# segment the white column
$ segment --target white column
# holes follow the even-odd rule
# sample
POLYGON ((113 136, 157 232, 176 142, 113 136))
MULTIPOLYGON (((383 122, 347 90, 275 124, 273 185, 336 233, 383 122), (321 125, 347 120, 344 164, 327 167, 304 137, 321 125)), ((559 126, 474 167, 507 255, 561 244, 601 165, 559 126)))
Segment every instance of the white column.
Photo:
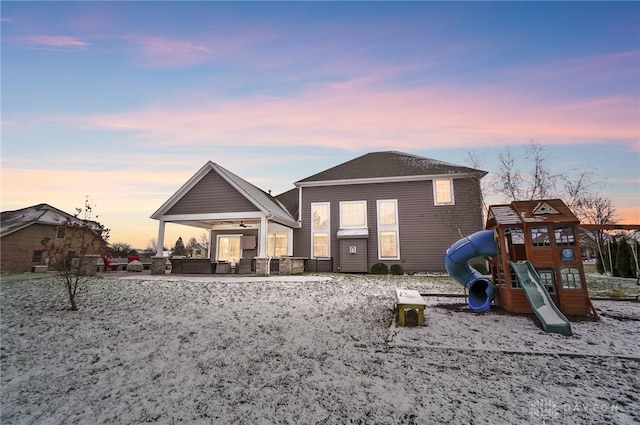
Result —
POLYGON ((267 243, 268 225, 268 221, 266 216, 261 217, 261 222, 259 236, 258 257, 267 257, 267 243))
POLYGON ((157 242, 157 249, 156 256, 160 257, 163 256, 164 239, 165 229, 165 224, 164 220, 160 220, 159 222, 159 226, 157 242))

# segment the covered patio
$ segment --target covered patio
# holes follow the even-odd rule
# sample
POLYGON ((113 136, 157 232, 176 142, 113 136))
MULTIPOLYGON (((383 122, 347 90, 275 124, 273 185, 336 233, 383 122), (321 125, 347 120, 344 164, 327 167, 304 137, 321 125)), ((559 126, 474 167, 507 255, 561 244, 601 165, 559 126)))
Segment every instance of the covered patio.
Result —
POLYGON ((293 229, 300 225, 277 200, 250 183, 213 162, 209 161, 155 212, 151 217, 159 222, 157 243, 158 249, 152 268, 152 274, 164 274, 162 251, 164 244, 166 223, 173 223, 199 228, 208 232, 210 242, 207 255, 205 259, 171 258, 173 273, 229 273, 233 272, 245 274, 253 273, 265 276, 270 274, 270 263, 273 258, 284 259, 285 270, 279 271, 287 273, 287 263, 296 261, 292 258, 293 248, 293 229))

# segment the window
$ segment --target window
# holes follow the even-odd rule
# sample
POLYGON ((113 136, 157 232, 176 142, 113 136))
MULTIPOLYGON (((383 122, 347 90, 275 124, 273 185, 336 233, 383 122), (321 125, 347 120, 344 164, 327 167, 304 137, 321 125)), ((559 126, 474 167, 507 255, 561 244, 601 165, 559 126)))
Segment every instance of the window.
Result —
POLYGON ((531 238, 532 242, 532 246, 543 247, 549 247, 550 243, 549 228, 546 226, 537 226, 535 227, 531 227, 530 230, 531 238))
POLYGON ((434 197, 434 205, 454 205, 453 179, 437 179, 433 181, 434 197))
POLYGON ((276 257, 282 257, 287 256, 287 233, 272 233, 268 234, 267 243, 267 252, 269 256, 276 257))
POLYGON ((340 202, 340 228, 360 228, 367 227, 366 210, 366 201, 351 201, 349 202, 340 202))
POLYGON ((574 226, 558 226, 554 228, 555 240, 556 245, 561 246, 575 246, 574 226))
POLYGON ((32 262, 35 263, 41 263, 42 261, 42 250, 34 250, 33 253, 32 258, 32 262))
POLYGON ((560 271, 562 282, 562 289, 581 289, 582 287, 581 275, 578 269, 574 267, 565 267, 560 269, 560 271))
POLYGON ((378 235, 378 255, 379 259, 399 259, 399 232, 397 208, 397 200, 378 200, 377 205, 378 235))
POLYGON ((311 255, 313 258, 324 257, 329 257, 330 248, 329 243, 329 237, 330 221, 329 217, 330 207, 330 203, 312 203, 311 208, 312 223, 311 230, 311 255))
POLYGON ((65 227, 63 226, 59 226, 56 230, 56 239, 64 239, 65 235, 65 227))
POLYGON ((541 283, 547 290, 552 295, 555 291, 554 278, 554 274, 552 270, 538 270, 538 273, 540 277, 541 283))
POLYGON ((242 239, 242 235, 219 235, 217 242, 217 261, 227 261, 231 263, 238 263, 240 258, 242 257, 241 243, 242 239))

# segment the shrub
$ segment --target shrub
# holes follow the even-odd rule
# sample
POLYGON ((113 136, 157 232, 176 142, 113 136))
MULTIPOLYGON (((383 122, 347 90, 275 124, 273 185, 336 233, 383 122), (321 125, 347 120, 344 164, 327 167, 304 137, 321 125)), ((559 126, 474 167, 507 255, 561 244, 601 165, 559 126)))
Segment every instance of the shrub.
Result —
POLYGON ((399 264, 392 264, 390 268, 390 270, 391 274, 396 275, 403 275, 404 273, 403 267, 399 264))
POLYGON ((386 264, 382 263, 377 263, 371 266, 371 273, 374 274, 388 274, 388 267, 386 264))

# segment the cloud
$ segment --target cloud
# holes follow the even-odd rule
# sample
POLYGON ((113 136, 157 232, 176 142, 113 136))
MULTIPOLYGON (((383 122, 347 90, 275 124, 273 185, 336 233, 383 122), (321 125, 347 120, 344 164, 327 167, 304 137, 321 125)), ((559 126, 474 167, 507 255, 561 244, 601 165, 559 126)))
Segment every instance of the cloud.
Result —
POLYGON ((633 96, 604 96, 575 101, 547 95, 542 96, 518 94, 508 87, 490 86, 472 88, 451 86, 427 87, 412 89, 400 89, 347 81, 339 84, 330 83, 284 97, 255 95, 239 99, 212 98, 194 103, 185 102, 118 113, 67 117, 68 124, 100 129, 132 132, 140 143, 169 145, 225 143, 248 146, 268 145, 289 146, 323 146, 333 148, 369 149, 392 146, 405 149, 444 148, 478 146, 502 146, 506 143, 528 143, 531 138, 545 143, 577 144, 615 140, 628 145, 630 150, 638 151, 637 110, 639 101, 633 96))
POLYGON ((140 53, 144 56, 144 60, 151 63, 156 66, 185 66, 194 64, 208 59, 212 53, 211 49, 207 46, 200 44, 187 41, 172 39, 161 37, 152 37, 139 36, 131 38, 138 47, 140 53))
POLYGON ((586 79, 592 81, 609 81, 629 75, 637 81, 638 65, 640 58, 640 50, 630 50, 599 55, 593 55, 584 57, 570 58, 546 63, 542 66, 535 66, 513 69, 509 73, 509 78, 516 80, 541 80, 546 81, 564 79, 582 82, 586 79))
POLYGON ((35 47, 56 49, 57 50, 79 50, 84 49, 90 46, 90 44, 73 37, 60 35, 32 35, 20 38, 20 41, 35 47))
POLYGON ((232 37, 227 35, 219 36, 213 34, 196 37, 192 40, 152 35, 130 34, 119 38, 132 43, 134 60, 147 66, 158 67, 187 67, 213 60, 222 60, 239 59, 247 48, 264 42, 270 37, 266 34, 261 35, 250 33, 236 34, 232 37))

